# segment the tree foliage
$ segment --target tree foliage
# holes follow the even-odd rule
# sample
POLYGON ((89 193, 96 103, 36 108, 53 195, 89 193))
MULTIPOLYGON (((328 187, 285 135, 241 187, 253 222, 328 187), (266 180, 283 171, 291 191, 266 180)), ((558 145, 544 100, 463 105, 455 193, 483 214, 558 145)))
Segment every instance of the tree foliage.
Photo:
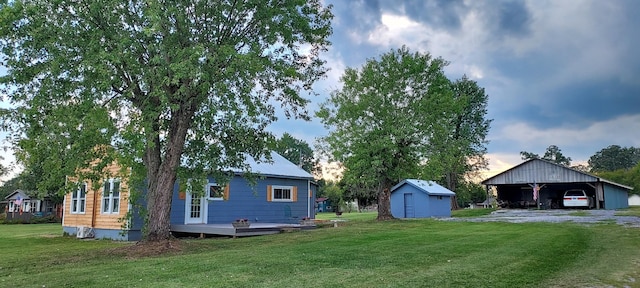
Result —
POLYGON ((264 128, 276 119, 274 112, 276 102, 283 107, 287 116, 307 119, 305 93, 312 93, 310 85, 327 72, 319 55, 329 44, 331 12, 317 0, 268 1, 260 0, 218 1, 214 3, 207 1, 67 1, 19 0, 1 5, 0 46, 8 73, 1 80, 3 91, 16 107, 3 116, 13 122, 13 141, 26 158, 43 159, 47 179, 77 174, 81 178, 102 178, 102 167, 114 161, 129 169, 125 175, 137 184, 144 180, 148 222, 145 239, 160 240, 169 238, 169 214, 174 183, 178 177, 201 178, 210 171, 223 182, 228 176, 223 170, 230 167, 247 168, 243 163, 246 156, 260 157, 267 154, 275 138, 264 128), (41 157, 53 151, 51 159, 41 157))
POLYGON ((612 171, 597 171, 594 173, 598 176, 617 183, 629 186, 634 188, 629 193, 636 194, 640 194, 640 162, 633 167, 629 169, 620 169, 612 171))
POLYGON ((541 159, 549 161, 558 164, 569 167, 571 164, 572 159, 563 155, 561 150, 558 146, 554 145, 550 145, 546 150, 544 155, 541 157, 537 154, 529 152, 523 151, 520 152, 522 160, 541 159))
MULTIPOLYGON (((467 183, 469 178, 477 175, 477 173, 487 168, 488 162, 485 156, 487 142, 486 137, 489 131, 491 120, 486 119, 488 98, 483 88, 479 87, 476 82, 465 77, 453 82, 451 88, 453 93, 448 113, 443 114, 438 120, 438 125, 434 126, 434 132, 429 141, 430 152, 426 166, 426 175, 432 177, 450 190, 458 192, 458 186, 470 187, 471 183, 467 183)), ((453 209, 457 208, 458 201, 454 197, 452 201, 453 209)))
POLYGON ((487 199, 487 193, 486 188, 482 185, 478 183, 468 182, 462 182, 458 187, 455 192, 456 192, 456 198, 457 204, 461 207, 465 207, 472 203, 481 203, 487 199))
POLYGON ((591 170, 595 172, 610 171, 614 171, 622 169, 630 169, 640 163, 640 148, 630 147, 621 147, 617 145, 611 145, 606 148, 604 148, 592 155, 588 161, 591 170))
MULTIPOLYGON (((373 193, 378 202, 378 219, 392 218, 389 205, 390 188, 404 178, 425 176, 424 162, 440 163, 431 165, 428 177, 439 178, 446 173, 462 174, 466 172, 458 157, 467 160, 471 155, 466 152, 472 145, 484 143, 484 135, 479 142, 464 133, 473 133, 484 129, 474 124, 467 125, 468 119, 460 116, 474 109, 483 110, 486 104, 470 104, 475 96, 484 97, 484 92, 467 79, 452 84, 442 72, 447 62, 440 58, 433 58, 430 54, 413 53, 405 47, 382 54, 378 59, 370 59, 359 69, 347 68, 341 78, 343 88, 335 91, 317 114, 331 133, 322 139, 323 149, 335 160, 342 162, 344 168, 343 181, 347 191, 359 191, 355 193, 373 193), (452 149, 465 149, 461 152, 444 151, 446 143, 456 146, 452 149), (439 160, 436 155, 441 152, 449 153, 439 160)), ((481 112, 472 116, 485 115, 481 112)))
POLYGON ((321 174, 319 160, 315 157, 313 149, 305 141, 295 138, 290 134, 285 132, 280 138, 276 140, 275 146, 274 150, 288 160, 295 164, 298 164, 303 170, 316 175, 321 174))
POLYGON ((344 202, 343 191, 340 186, 336 182, 332 181, 323 181, 323 185, 319 186, 318 197, 324 197, 328 198, 334 210, 340 208, 340 203, 344 202))

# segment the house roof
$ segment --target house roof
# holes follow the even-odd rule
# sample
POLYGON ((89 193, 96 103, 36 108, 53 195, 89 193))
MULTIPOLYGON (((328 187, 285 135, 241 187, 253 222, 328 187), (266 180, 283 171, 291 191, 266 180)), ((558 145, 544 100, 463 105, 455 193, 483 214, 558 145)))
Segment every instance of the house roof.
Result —
POLYGON ((318 198, 314 201, 318 202, 322 202, 327 200, 329 198, 323 197, 319 198, 318 198))
POLYGON ((590 182, 603 182, 626 189, 631 190, 634 188, 601 178, 597 176, 568 167, 549 161, 542 159, 530 159, 507 170, 482 181, 482 185, 497 185, 514 184, 537 183, 567 183, 590 182))
POLYGON ((416 179, 406 179, 391 188, 391 194, 396 190, 404 185, 408 185, 412 186, 425 193, 429 195, 446 196, 455 196, 455 193, 433 181, 420 180, 416 179))
MULTIPOLYGON (((251 157, 247 157, 246 164, 248 164, 252 172, 265 176, 267 176, 282 178, 289 178, 308 179, 313 180, 313 176, 298 166, 294 164, 276 152, 272 151, 271 154, 271 162, 264 158, 262 158, 258 161, 251 157)), ((233 172, 240 174, 244 172, 240 169, 232 169, 233 172)))
POLYGON ((27 200, 31 198, 23 191, 19 189, 13 192, 5 197, 4 199, 7 200, 11 200, 18 199, 18 197, 19 197, 24 200, 27 200))

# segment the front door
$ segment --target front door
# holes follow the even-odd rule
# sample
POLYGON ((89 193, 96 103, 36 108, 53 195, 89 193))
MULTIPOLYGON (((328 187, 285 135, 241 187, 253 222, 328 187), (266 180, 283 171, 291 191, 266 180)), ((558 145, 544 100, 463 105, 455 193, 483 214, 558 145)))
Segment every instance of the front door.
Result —
POLYGON ((411 193, 407 193, 405 194, 404 195, 404 217, 407 218, 415 218, 415 212, 414 207, 413 196, 411 193))
POLYGON ((192 194, 187 192, 185 202, 185 224, 206 224, 207 205, 204 197, 192 197, 192 194))

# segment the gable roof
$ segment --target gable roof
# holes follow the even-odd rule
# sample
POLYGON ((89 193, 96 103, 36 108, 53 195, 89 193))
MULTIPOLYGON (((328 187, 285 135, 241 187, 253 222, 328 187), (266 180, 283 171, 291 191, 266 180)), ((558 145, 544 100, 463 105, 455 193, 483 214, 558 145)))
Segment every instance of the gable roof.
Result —
POLYGON ((24 200, 29 200, 30 198, 25 192, 19 189, 13 192, 5 197, 4 199, 7 200, 11 200, 18 199, 18 197, 19 197, 24 200))
POLYGON ((568 183, 591 182, 603 182, 626 189, 632 190, 632 187, 627 186, 607 180, 591 174, 568 167, 543 159, 530 159, 496 175, 495 175, 481 182, 484 185, 498 185, 515 184, 538 183, 568 183))
MULTIPOLYGON (((251 172, 264 176, 268 176, 280 178, 287 178, 308 179, 313 180, 313 175, 312 175, 274 151, 271 151, 271 158, 272 162, 269 162, 264 158, 257 160, 251 157, 247 157, 246 164, 250 166, 251 172)), ((232 169, 233 172, 240 174, 245 172, 239 169, 232 169)))
POLYGON ((429 195, 444 196, 455 196, 455 193, 433 181, 420 180, 416 179, 406 179, 391 188, 391 194, 396 190, 404 185, 408 185, 412 186, 425 193, 429 195))

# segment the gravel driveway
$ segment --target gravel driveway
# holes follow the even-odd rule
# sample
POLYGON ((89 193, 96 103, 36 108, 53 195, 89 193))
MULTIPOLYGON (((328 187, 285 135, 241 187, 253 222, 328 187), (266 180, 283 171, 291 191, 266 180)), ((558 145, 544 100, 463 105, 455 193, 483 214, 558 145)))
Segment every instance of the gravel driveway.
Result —
POLYGON ((449 218, 440 218, 440 220, 447 221, 487 222, 509 222, 513 223, 536 222, 550 222, 555 223, 564 222, 587 223, 594 223, 611 222, 628 227, 636 227, 640 228, 640 217, 634 216, 616 216, 616 210, 567 210, 563 209, 545 210, 504 209, 494 211, 489 215, 477 217, 449 218), (585 215, 583 216, 573 216, 570 214, 579 214, 585 215))

